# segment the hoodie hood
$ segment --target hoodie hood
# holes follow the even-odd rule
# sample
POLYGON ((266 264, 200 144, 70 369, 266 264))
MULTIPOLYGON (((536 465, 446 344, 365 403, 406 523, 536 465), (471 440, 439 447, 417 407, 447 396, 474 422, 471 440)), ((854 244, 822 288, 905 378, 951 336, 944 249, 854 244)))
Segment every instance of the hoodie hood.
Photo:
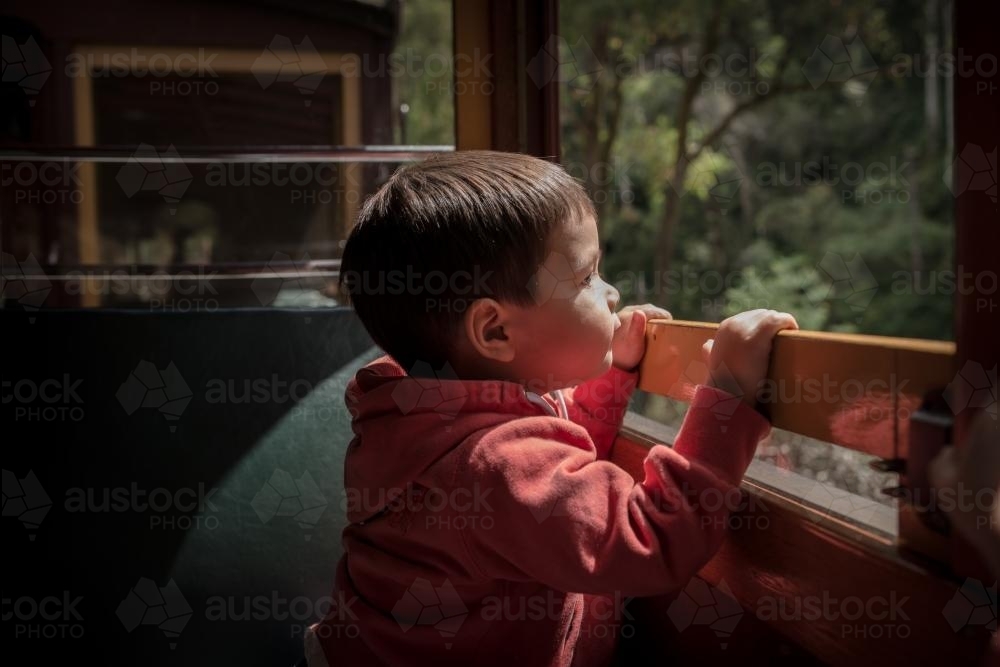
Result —
POLYGON ((566 414, 559 398, 551 401, 527 391, 519 384, 505 381, 471 381, 447 379, 448 367, 431 377, 413 377, 406 374, 400 365, 387 355, 363 367, 347 386, 345 401, 352 420, 353 439, 348 450, 345 462, 345 489, 348 497, 347 518, 352 523, 363 522, 379 514, 414 481, 429 468, 475 433, 508 421, 513 417, 566 414))

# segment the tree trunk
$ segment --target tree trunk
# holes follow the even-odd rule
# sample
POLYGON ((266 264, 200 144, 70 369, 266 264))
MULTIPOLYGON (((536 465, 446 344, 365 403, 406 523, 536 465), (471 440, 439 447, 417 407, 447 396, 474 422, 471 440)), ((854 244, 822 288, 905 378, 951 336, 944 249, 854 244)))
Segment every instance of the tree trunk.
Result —
POLYGON ((938 34, 938 21, 939 11, 938 0, 925 0, 925 17, 924 48, 927 65, 924 93, 925 128, 927 139, 927 155, 936 155, 940 147, 941 123, 940 96, 937 64, 940 53, 938 34))
MULTIPOLYGON (((704 68, 700 67, 696 75, 688 79, 678 107, 675 124, 677 131, 677 146, 675 164, 666 191, 664 216, 658 233, 657 246, 654 258, 654 269, 660 277, 664 276, 669 269, 674 254, 675 234, 680 215, 681 201, 686 172, 689 164, 689 154, 687 148, 687 136, 695 100, 699 93, 699 88, 706 75, 704 68)), ((722 21, 722 3, 717 1, 707 21, 704 33, 705 37, 699 54, 715 53, 718 47, 720 26, 722 21)))
POLYGON ((662 281, 669 270, 673 258, 675 247, 675 232, 679 222, 681 209, 681 200, 684 190, 684 184, 688 165, 687 161, 679 157, 665 191, 665 207, 664 214, 657 238, 656 251, 654 261, 654 274, 657 281, 662 281))

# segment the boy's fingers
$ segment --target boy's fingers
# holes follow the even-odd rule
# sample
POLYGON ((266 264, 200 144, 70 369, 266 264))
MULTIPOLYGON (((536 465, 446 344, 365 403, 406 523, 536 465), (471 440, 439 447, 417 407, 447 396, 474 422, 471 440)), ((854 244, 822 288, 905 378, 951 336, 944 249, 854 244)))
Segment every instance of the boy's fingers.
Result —
POLYGON ((709 339, 704 343, 702 347, 702 352, 706 363, 709 359, 713 348, 714 339, 709 339))
POLYGON ((669 320, 673 319, 670 312, 662 308, 648 304, 640 308, 641 310, 647 317, 647 319, 662 319, 669 320))
POLYGON ((787 313, 771 311, 766 313, 762 323, 764 328, 773 334, 783 330, 795 330, 799 328, 797 322, 793 316, 787 313))
POLYGON ((783 319, 783 324, 782 328, 785 329, 795 330, 800 329, 796 319, 791 314, 787 313, 779 313, 779 316, 783 319))
POLYGON ((630 334, 634 337, 644 336, 645 330, 645 326, 647 322, 647 314, 641 310, 637 310, 632 313, 631 321, 629 325, 631 328, 630 334))
POLYGON ((643 312, 647 317, 647 319, 673 319, 671 313, 665 309, 651 304, 643 304, 641 305, 627 306, 619 311, 620 315, 635 312, 643 312))

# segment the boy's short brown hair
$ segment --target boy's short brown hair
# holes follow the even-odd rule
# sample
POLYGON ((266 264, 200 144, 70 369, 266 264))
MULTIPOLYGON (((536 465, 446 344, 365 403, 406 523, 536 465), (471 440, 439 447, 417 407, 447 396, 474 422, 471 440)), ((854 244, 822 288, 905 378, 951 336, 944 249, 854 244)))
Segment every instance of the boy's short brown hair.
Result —
POLYGON ((467 307, 476 299, 485 297, 525 305, 533 302, 532 280, 545 259, 549 232, 562 221, 594 215, 594 207, 581 184, 557 164, 523 154, 483 151, 464 151, 439 155, 399 168, 382 187, 365 202, 347 242, 341 263, 340 286, 375 342, 409 371, 420 361, 437 370, 449 361, 452 342, 467 307))

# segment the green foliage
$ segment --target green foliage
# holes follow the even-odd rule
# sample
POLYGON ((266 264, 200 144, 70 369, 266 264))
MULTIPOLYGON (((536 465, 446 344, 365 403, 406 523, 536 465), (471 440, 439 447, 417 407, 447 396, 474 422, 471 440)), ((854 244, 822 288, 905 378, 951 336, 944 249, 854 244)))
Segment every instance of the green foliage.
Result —
POLYGON ((685 1, 665 4, 648 0, 577 0, 561 3, 561 31, 573 60, 584 43, 603 65, 598 76, 561 88, 563 163, 578 165, 585 180, 604 142, 614 178, 586 183, 600 205, 606 276, 621 287, 625 302, 654 301, 666 305, 678 318, 717 320, 739 310, 764 305, 794 312, 803 328, 946 339, 951 336, 952 291, 937 278, 952 267, 954 201, 943 180, 948 158, 946 85, 938 80, 937 114, 928 114, 925 37, 933 33, 944 50, 951 46, 940 19, 928 21, 924 0, 865 1, 848 3, 773 3, 760 0, 725 0, 721 4, 716 46, 703 61, 715 3, 685 1), (810 82, 810 59, 829 34, 843 42, 854 56, 866 48, 876 72, 871 81, 810 82), (655 252, 672 202, 677 205, 674 251, 665 267, 655 252), (710 72, 696 89, 685 129, 677 125, 688 81, 701 70, 710 72), (768 85, 766 98, 737 114, 715 142, 701 145, 726 116, 763 90, 768 85), (669 185, 683 152, 699 151, 679 185, 669 185), (674 284, 688 274, 695 289, 674 284), (622 101, 619 115, 613 113, 616 90, 622 101), (838 282, 836 266, 853 273, 838 282), (923 68, 900 66, 924 57, 923 68))
POLYGON ((401 4, 400 32, 392 59, 398 65, 395 69, 396 98, 394 110, 406 103, 409 110, 405 116, 405 133, 396 128, 396 141, 414 145, 452 145, 455 141, 454 125, 453 70, 452 0, 403 0, 401 4))
POLYGON ((751 266, 744 270, 745 280, 726 291, 723 315, 727 317, 746 310, 757 308, 768 308, 795 313, 800 327, 804 329, 822 330, 827 328, 830 314, 830 306, 827 297, 829 288, 814 266, 801 256, 794 255, 785 257, 774 257, 764 265, 764 271, 751 266))

